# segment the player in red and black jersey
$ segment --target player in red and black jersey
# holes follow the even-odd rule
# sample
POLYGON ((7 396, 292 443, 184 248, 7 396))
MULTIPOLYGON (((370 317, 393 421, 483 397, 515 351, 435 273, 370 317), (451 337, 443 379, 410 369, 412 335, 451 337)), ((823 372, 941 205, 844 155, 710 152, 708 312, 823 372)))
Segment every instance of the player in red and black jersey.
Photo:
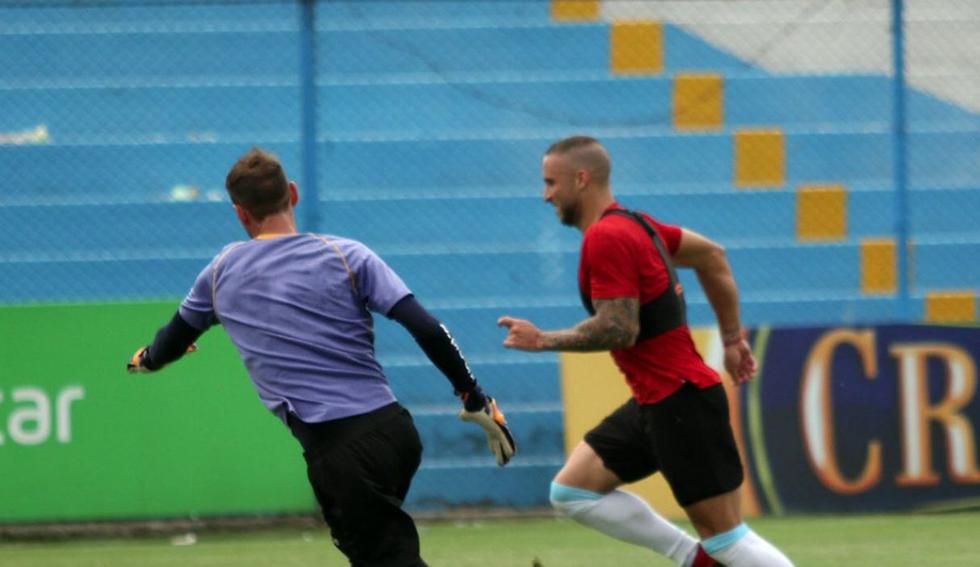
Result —
POLYGON ((594 138, 577 136, 558 141, 546 151, 543 163, 544 200, 555 207, 561 222, 584 232, 578 283, 589 317, 569 329, 542 331, 529 321, 505 316, 498 323, 509 330, 503 346, 528 351, 609 351, 632 389, 632 398, 585 435, 551 485, 551 503, 575 519, 606 534, 659 551, 684 567, 722 563, 730 567, 792 565, 781 552, 749 529, 743 521, 739 507, 743 471, 729 419, 727 399, 719 375, 704 363, 697 351, 687 324, 683 290, 673 266, 694 268, 718 321, 725 349, 724 364, 736 386, 753 378, 757 364, 741 329, 737 288, 722 246, 688 229, 661 223, 646 214, 626 210, 615 201, 610 186, 611 163, 606 149, 594 138), (618 489, 622 484, 641 479, 661 471, 702 539, 700 544, 654 511, 640 498, 618 489))

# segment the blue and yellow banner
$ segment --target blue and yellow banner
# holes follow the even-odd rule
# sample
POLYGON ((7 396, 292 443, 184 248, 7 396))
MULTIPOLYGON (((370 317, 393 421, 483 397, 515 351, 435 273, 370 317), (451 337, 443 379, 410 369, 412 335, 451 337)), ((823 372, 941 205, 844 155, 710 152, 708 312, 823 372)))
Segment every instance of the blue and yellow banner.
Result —
POLYGON ((980 469, 978 465, 976 429, 980 426, 980 401, 977 397, 977 362, 980 357, 980 329, 913 325, 889 325, 857 328, 814 328, 762 330, 753 338, 762 366, 759 378, 740 393, 749 462, 762 510, 776 513, 795 512, 885 511, 930 508, 950 508, 980 504, 980 469))

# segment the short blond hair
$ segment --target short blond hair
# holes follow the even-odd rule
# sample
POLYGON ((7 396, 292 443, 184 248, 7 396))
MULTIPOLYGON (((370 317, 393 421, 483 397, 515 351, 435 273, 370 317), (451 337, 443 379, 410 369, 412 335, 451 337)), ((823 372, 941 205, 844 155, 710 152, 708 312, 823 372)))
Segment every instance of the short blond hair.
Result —
POLYGON ((589 171, 595 181, 602 185, 608 185, 611 174, 611 160, 608 152, 602 144, 595 138, 584 135, 574 135, 560 140, 550 145, 544 155, 558 155, 567 156, 572 162, 575 167, 581 167, 589 171))

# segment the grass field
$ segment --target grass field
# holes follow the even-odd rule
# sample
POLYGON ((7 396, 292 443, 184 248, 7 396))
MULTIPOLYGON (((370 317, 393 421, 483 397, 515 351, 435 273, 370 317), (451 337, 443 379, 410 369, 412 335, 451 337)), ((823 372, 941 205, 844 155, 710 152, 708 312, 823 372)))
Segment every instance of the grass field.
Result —
MULTIPOLYGON (((752 527, 783 549, 798 566, 867 566, 886 567, 932 565, 980 566, 980 542, 978 538, 980 511, 958 514, 804 517, 753 520, 752 527)), ((276 530, 257 532, 200 534, 195 545, 175 546, 171 538, 124 540, 84 540, 43 543, 0 543, 0 567, 71 567, 174 566, 185 567, 346 566, 344 558, 333 548, 325 530, 276 530)), ((633 567, 671 564, 651 552, 618 542, 566 520, 526 519, 459 523, 425 523, 420 526, 424 556, 431 567, 532 567, 633 567)))

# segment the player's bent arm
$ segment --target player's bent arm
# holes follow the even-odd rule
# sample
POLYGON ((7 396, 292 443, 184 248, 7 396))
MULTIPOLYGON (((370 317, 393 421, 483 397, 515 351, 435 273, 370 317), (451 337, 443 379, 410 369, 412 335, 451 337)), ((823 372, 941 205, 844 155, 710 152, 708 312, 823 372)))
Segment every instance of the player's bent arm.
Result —
POLYGON ((582 352, 616 350, 633 346, 639 334, 639 299, 634 297, 607 299, 592 299, 596 314, 568 329, 542 332, 541 341, 544 350, 568 351, 582 352))
POLYGON ((731 267, 726 255, 724 247, 702 235, 688 229, 682 229, 681 241, 673 257, 675 265, 694 269, 718 321, 722 337, 726 339, 737 337, 741 331, 738 291, 731 267))

